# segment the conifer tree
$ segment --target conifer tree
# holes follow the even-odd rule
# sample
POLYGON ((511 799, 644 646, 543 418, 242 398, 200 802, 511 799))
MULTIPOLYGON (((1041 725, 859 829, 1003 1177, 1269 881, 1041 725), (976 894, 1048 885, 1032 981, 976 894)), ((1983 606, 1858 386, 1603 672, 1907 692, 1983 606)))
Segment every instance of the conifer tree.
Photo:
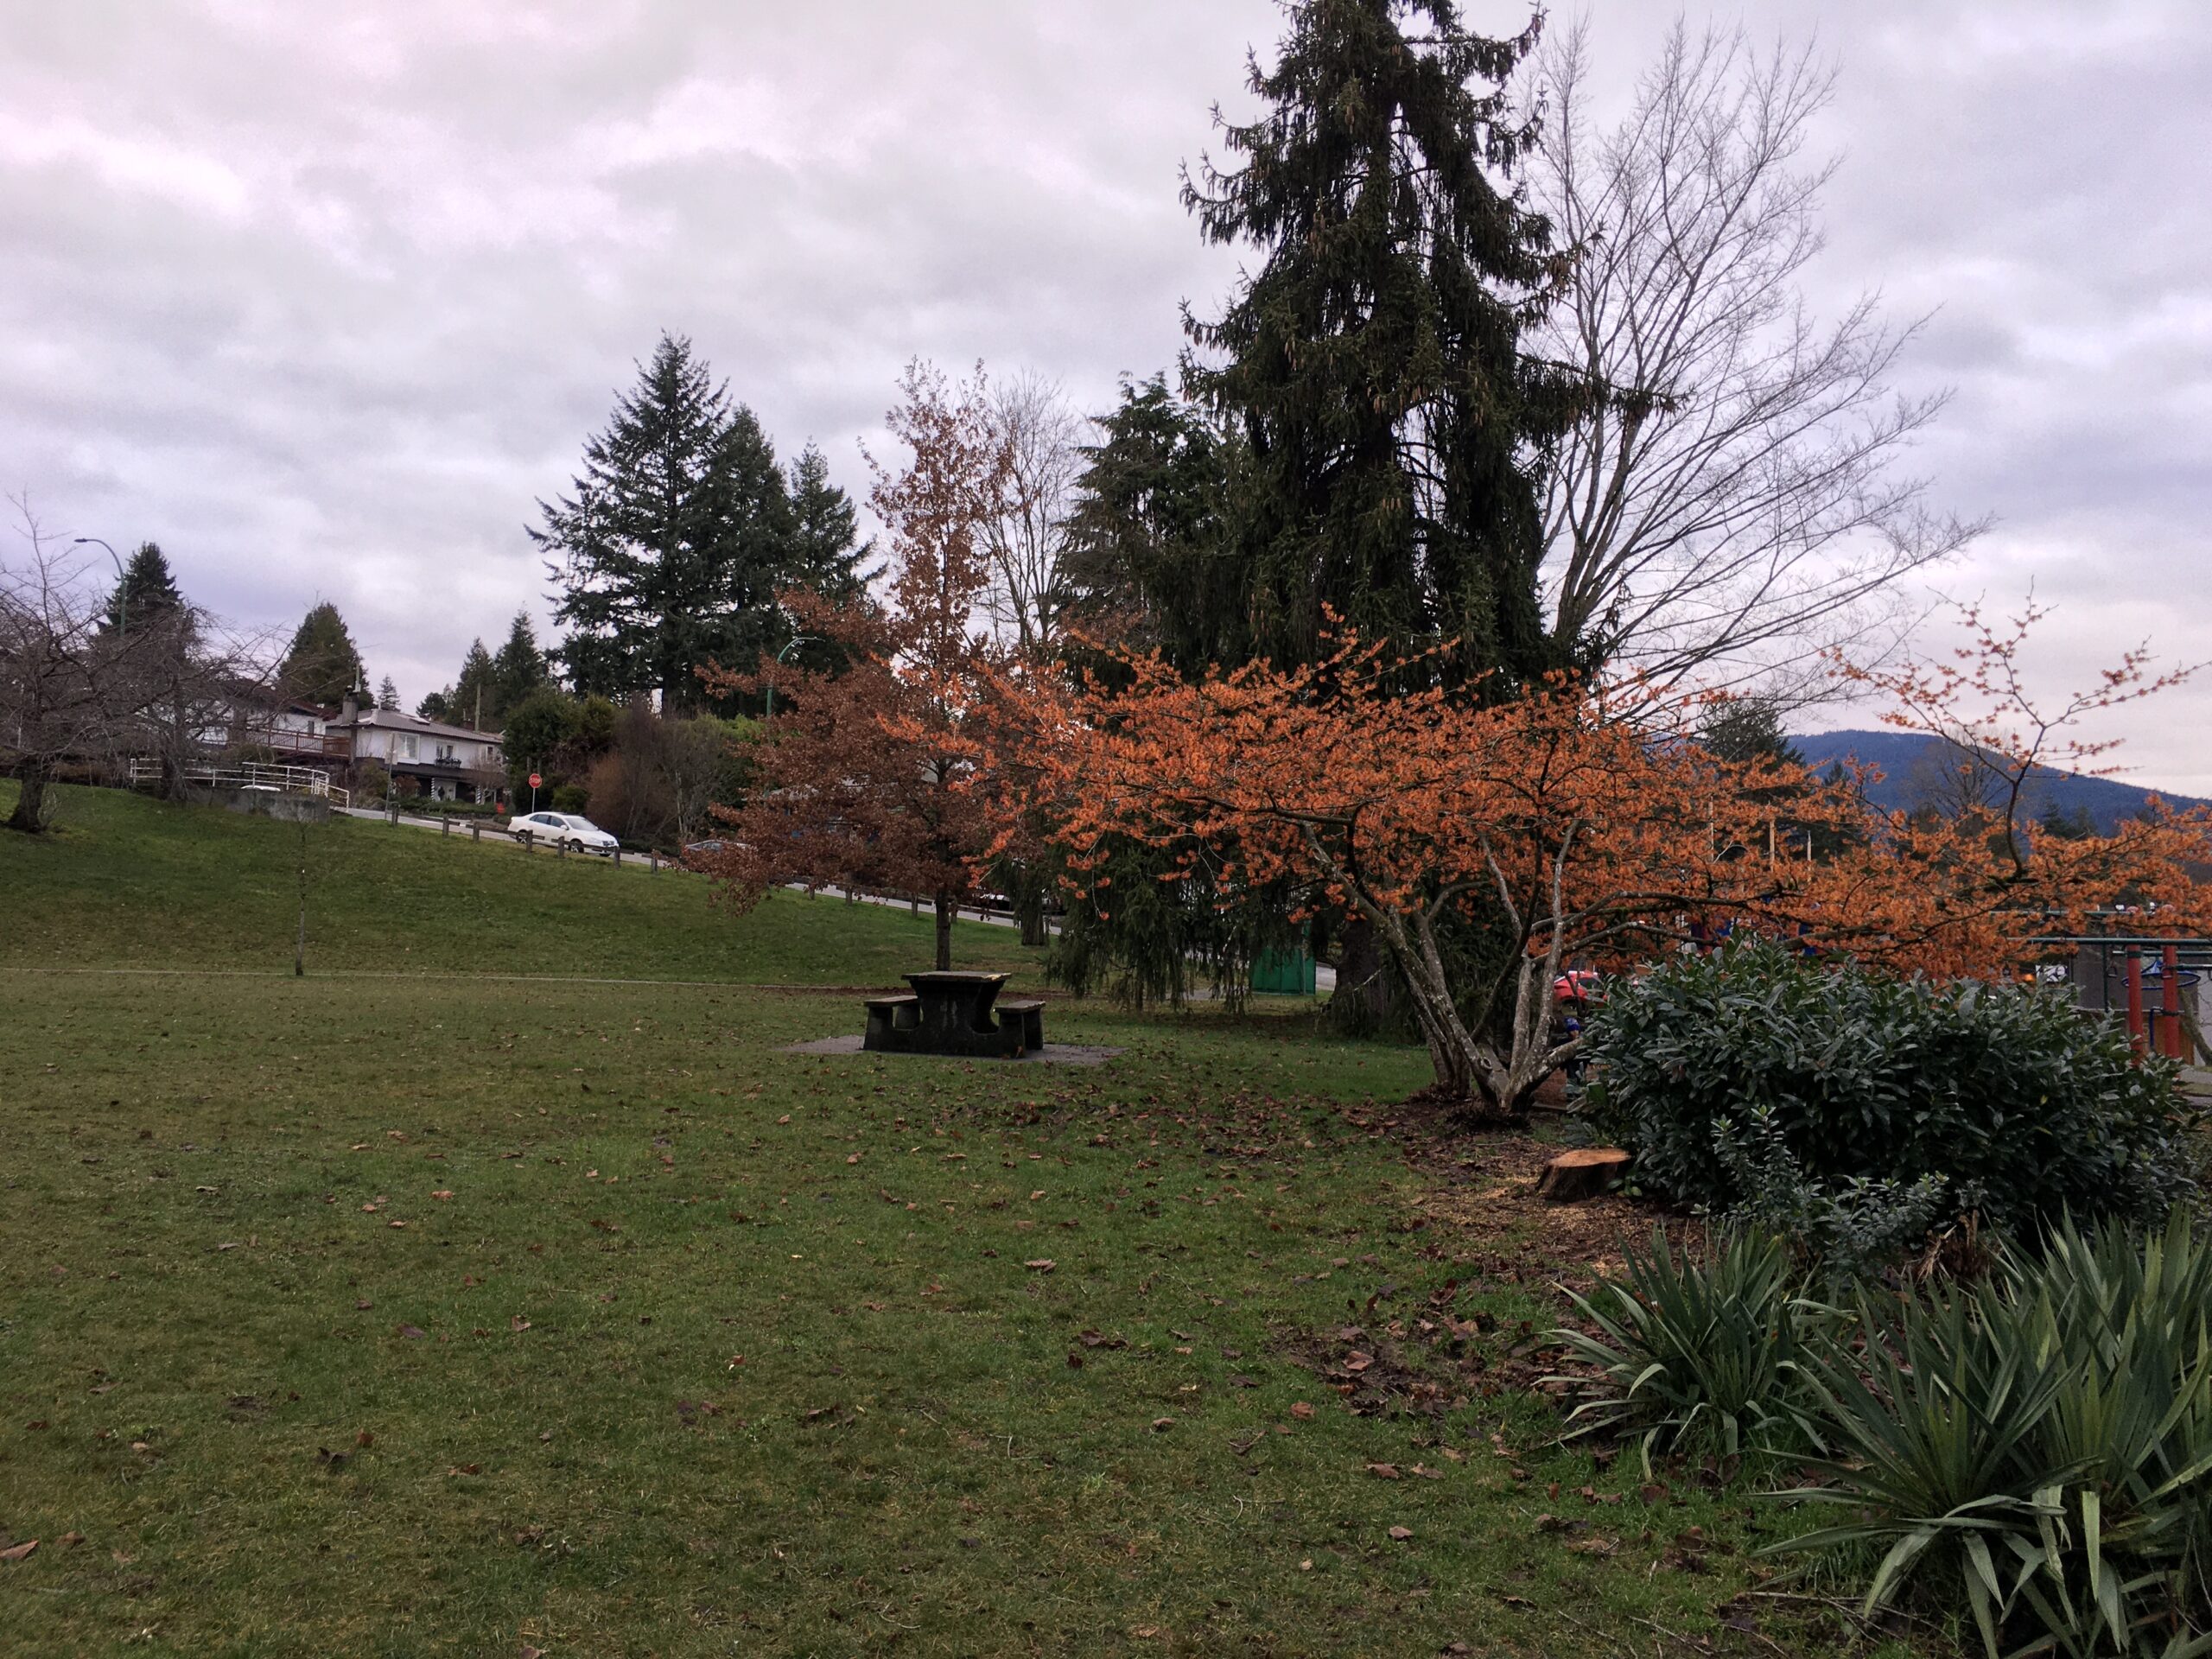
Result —
POLYGON ((858 601, 881 569, 868 565, 874 543, 858 541, 856 509, 845 492, 830 481, 827 463, 820 450, 810 441, 791 468, 789 488, 794 519, 790 551, 790 583, 817 594, 841 606, 858 601))
POLYGON ((151 541, 141 544, 125 563, 119 584, 109 599, 100 632, 110 634, 135 630, 177 613, 184 603, 162 550, 151 541))
POLYGON ((335 705, 366 684, 365 668, 345 622, 334 605, 324 601, 310 609, 294 634, 282 665, 282 681, 289 694, 312 702, 335 705))
POLYGON ((497 696, 487 704, 486 721, 494 725, 535 690, 550 683, 550 676, 545 657, 536 639, 533 625, 527 611, 518 611, 513 619, 508 638, 493 658, 493 677, 497 696))
POLYGON ((1157 373, 1140 385, 1124 381, 1118 407, 1096 422, 1100 441, 1082 449, 1084 468, 1077 480, 1063 568, 1070 587, 1068 621, 1083 636, 1161 653, 1186 677, 1201 674, 1211 665, 1238 666, 1255 655, 1251 598, 1255 575, 1236 526, 1233 497, 1244 449, 1236 434, 1173 392, 1157 373))
POLYGON ((1501 86, 1535 44, 1536 24, 1510 40, 1478 37, 1462 26, 1455 0, 1295 0, 1277 64, 1269 71, 1253 60, 1249 85, 1268 107, 1249 125, 1219 121, 1236 170, 1202 165, 1184 196, 1211 242, 1256 244, 1263 260, 1218 321, 1186 318, 1185 380, 1192 394, 1242 427, 1250 443, 1253 487, 1246 532, 1255 564, 1251 600, 1258 650, 1281 663, 1312 660, 1328 607, 1368 637, 1408 654, 1447 637, 1459 641, 1446 668, 1453 681, 1501 669, 1507 684, 1554 665, 1537 594, 1541 546, 1531 458, 1552 444, 1586 397, 1581 383, 1524 359, 1520 335, 1566 275, 1547 224, 1494 181, 1534 141, 1501 86))
POLYGON ((492 657, 480 637, 472 641, 455 682, 448 696, 448 721, 486 729, 496 728, 500 710, 496 671, 492 657))
POLYGON ((607 429, 589 439, 572 494, 540 505, 544 523, 531 531, 561 592, 555 613, 567 636, 557 652, 577 692, 619 698, 657 690, 670 711, 696 706, 702 697, 695 670, 711 660, 750 662, 783 626, 774 599, 788 565, 793 517, 783 473, 757 420, 694 355, 689 340, 664 335, 633 389, 621 395, 607 429))
POLYGON ((397 711, 400 707, 400 696, 393 677, 386 674, 381 681, 378 690, 377 706, 380 711, 397 711))

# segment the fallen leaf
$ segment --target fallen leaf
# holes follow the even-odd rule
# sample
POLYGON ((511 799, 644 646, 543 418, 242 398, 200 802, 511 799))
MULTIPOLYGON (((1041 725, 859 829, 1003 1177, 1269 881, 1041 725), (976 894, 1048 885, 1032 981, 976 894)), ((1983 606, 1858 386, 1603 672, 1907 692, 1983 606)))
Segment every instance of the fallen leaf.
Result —
POLYGON ((60 1542, 72 1547, 82 1544, 85 1541, 85 1535, 79 1531, 73 1529, 63 1534, 60 1542))
POLYGON ((1176 1425, 1173 1417, 1163 1416, 1154 1420, 1151 1427, 1154 1432, 1164 1432, 1173 1428, 1176 1425))
POLYGON ((1384 1479, 1395 1480, 1400 1479, 1400 1472, 1395 1466, 1386 1463, 1371 1463, 1365 1466, 1370 1474, 1384 1479))
POLYGON ((0 1549, 0 1560, 17 1561, 26 1559, 38 1548, 39 1541, 34 1539, 0 1549))
POLYGON ((531 1328, 531 1322, 518 1313, 511 1318, 511 1331, 518 1333, 531 1328))
POLYGON ((1292 1415, 1300 1420, 1311 1420, 1314 1414, 1314 1408, 1309 1403, 1303 1402, 1296 1402, 1292 1404, 1290 1410, 1292 1415))
POLYGON ((432 1192, 430 1196, 435 1199, 443 1201, 451 1199, 454 1195, 450 1190, 440 1189, 432 1192))
POLYGON ((1049 1258, 1038 1258, 1024 1262, 1025 1268, 1032 1271, 1042 1273, 1049 1273, 1056 1269, 1056 1262, 1049 1258))
POLYGON ((396 1327, 396 1332, 399 1337, 408 1339, 420 1339, 425 1337, 426 1333, 422 1328, 410 1324, 401 1324, 396 1327))
POLYGON ((1411 1539, 1414 1535, 1411 1529, 1403 1526, 1394 1526, 1388 1529, 1388 1536, 1393 1541, 1404 1541, 1411 1539))
POLYGON ((475 1464, 450 1466, 448 1472, 449 1478, 477 1475, 480 1473, 480 1465, 475 1464))

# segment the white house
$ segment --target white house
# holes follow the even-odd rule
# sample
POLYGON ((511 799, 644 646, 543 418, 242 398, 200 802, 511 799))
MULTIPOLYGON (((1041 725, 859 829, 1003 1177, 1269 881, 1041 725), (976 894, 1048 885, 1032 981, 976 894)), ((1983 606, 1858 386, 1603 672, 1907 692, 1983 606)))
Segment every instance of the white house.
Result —
POLYGON ((344 733, 350 738, 353 762, 374 760, 396 779, 414 779, 425 796, 443 800, 491 800, 505 780, 500 734, 424 720, 400 711, 372 708, 356 710, 348 699, 348 706, 327 728, 331 734, 344 733))

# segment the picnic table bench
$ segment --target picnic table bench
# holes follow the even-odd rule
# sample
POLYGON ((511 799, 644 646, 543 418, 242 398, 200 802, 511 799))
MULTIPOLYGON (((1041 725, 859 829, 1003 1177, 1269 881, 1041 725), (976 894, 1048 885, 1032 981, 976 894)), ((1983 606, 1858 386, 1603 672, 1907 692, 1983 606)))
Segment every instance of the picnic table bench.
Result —
POLYGON ((904 975, 912 991, 866 998, 867 1023, 862 1048, 869 1052, 926 1053, 986 1058, 1019 1058, 1043 1048, 1042 999, 1024 999, 997 1004, 996 999, 1008 976, 1001 973, 948 971, 904 975))

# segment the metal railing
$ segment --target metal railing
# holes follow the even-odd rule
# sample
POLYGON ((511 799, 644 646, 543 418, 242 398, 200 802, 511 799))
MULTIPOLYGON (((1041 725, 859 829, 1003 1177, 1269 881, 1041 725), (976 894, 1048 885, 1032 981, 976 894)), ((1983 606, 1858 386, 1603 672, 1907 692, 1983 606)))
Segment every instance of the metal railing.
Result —
MULTIPOLYGON (((186 764, 178 769, 185 784, 212 788, 264 788, 327 799, 340 806, 351 805, 350 791, 333 784, 328 774, 317 769, 247 762, 226 766, 210 763, 186 764)), ((128 764, 128 781, 133 789, 161 785, 165 776, 161 761, 136 758, 128 764)))

